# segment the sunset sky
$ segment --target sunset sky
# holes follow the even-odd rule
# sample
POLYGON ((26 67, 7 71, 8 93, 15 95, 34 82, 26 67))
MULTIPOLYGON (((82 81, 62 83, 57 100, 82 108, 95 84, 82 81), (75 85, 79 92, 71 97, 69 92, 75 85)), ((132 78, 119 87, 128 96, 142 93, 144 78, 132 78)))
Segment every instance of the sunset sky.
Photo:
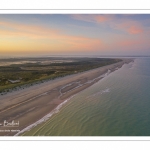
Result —
POLYGON ((30 14, 14 15, 12 14, 8 15, 0 14, 0 55, 65 55, 128 55, 150 55, 150 15, 130 14, 118 15, 110 14, 112 15, 80 14, 64 14, 60 15, 44 14, 30 14))

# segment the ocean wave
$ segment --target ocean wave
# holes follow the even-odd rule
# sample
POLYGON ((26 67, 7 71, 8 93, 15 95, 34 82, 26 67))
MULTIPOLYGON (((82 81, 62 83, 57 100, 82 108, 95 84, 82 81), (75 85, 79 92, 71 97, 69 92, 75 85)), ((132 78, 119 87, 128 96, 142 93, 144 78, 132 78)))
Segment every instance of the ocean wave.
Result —
POLYGON ((129 69, 133 69, 135 66, 135 61, 133 61, 128 64, 129 65, 129 69))
POLYGON ((106 88, 106 89, 100 91, 91 95, 86 98, 88 99, 94 97, 98 95, 103 95, 101 94, 109 93, 110 92, 110 88, 106 88))
MULTIPOLYGON (((72 95, 70 98, 69 98, 65 100, 65 101, 60 104, 53 110, 48 114, 44 116, 44 117, 32 124, 28 126, 22 130, 20 131, 16 134, 13 136, 17 136, 24 132, 29 131, 33 128, 42 123, 47 121, 52 115, 57 113, 59 112, 61 107, 75 96, 77 94, 72 95)), ((98 77, 91 80, 89 80, 85 83, 81 84, 80 82, 74 82, 70 84, 68 84, 64 86, 61 88, 60 87, 59 93, 60 91, 60 96, 59 95, 58 100, 63 93, 64 94, 68 92, 62 93, 61 90, 68 86, 73 85, 71 84, 76 83, 80 84, 76 87, 71 90, 73 90, 82 86, 86 84, 94 82, 95 80, 103 78, 107 76, 111 73, 111 70, 108 70, 107 73, 104 74, 98 77)), ((107 89, 100 91, 101 95, 103 93, 107 93, 111 91, 107 88, 107 89)), ((46 92, 44 93, 34 97, 35 98, 40 97, 38 96, 42 96, 48 94, 48 92, 46 92)), ((95 95, 98 94, 97 92, 95 95)), ((69 91, 71 91, 70 89, 69 91)))
POLYGON ((20 131, 16 134, 13 136, 16 136, 21 135, 19 134, 26 132, 24 131, 29 131, 34 127, 35 127, 40 124, 46 121, 54 114, 58 113, 61 107, 76 95, 76 94, 67 99, 56 107, 53 111, 46 115, 42 118, 34 123, 28 126, 22 130, 20 131))

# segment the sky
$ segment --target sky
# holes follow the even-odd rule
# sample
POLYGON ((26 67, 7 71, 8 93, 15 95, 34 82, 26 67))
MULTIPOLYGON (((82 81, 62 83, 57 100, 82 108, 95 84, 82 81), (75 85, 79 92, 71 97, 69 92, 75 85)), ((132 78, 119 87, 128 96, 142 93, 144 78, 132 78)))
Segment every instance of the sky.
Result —
POLYGON ((30 55, 28 56, 44 55, 48 56, 55 55, 81 55, 108 56, 112 55, 125 56, 136 55, 144 56, 142 55, 150 56, 150 14, 0 14, 0 56, 5 55, 30 55))

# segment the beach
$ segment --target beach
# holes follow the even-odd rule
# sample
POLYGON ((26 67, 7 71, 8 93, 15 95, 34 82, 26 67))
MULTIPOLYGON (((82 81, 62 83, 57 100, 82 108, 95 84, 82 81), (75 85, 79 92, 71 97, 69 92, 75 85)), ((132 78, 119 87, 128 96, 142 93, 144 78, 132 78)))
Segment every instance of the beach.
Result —
MULTIPOLYGON (((133 61, 133 59, 123 59, 122 61, 117 63, 105 66, 87 71, 80 73, 67 76, 48 81, 44 83, 38 84, 35 85, 22 90, 14 91, 5 95, 0 96, 0 123, 3 123, 6 119, 8 123, 14 120, 19 122, 19 126, 15 127, 9 127, 9 130, 13 130, 15 128, 16 130, 20 130, 20 132, 0 132, 0 135, 18 135, 26 130, 22 130, 24 129, 29 129, 28 126, 33 127, 34 127, 35 123, 39 121, 39 122, 44 121, 43 117, 49 114, 54 110, 60 105, 64 103, 68 99, 74 95, 87 88, 97 82, 108 74, 120 68, 126 63, 133 61)), ((3 130, 8 129, 8 127, 0 127, 3 130)))

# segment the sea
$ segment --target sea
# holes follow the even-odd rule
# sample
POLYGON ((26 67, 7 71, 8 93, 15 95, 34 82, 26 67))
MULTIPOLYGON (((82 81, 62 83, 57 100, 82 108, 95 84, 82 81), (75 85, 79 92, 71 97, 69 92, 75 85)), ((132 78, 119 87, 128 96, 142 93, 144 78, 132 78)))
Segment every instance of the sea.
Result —
POLYGON ((59 112, 55 113, 49 120, 42 124, 40 128, 36 131, 34 135, 57 136, 150 136, 150 58, 146 57, 147 58, 135 58, 134 61, 128 64, 124 64, 121 68, 113 72, 108 74, 102 79, 93 85, 77 94, 70 99, 64 106, 59 109, 59 112))

